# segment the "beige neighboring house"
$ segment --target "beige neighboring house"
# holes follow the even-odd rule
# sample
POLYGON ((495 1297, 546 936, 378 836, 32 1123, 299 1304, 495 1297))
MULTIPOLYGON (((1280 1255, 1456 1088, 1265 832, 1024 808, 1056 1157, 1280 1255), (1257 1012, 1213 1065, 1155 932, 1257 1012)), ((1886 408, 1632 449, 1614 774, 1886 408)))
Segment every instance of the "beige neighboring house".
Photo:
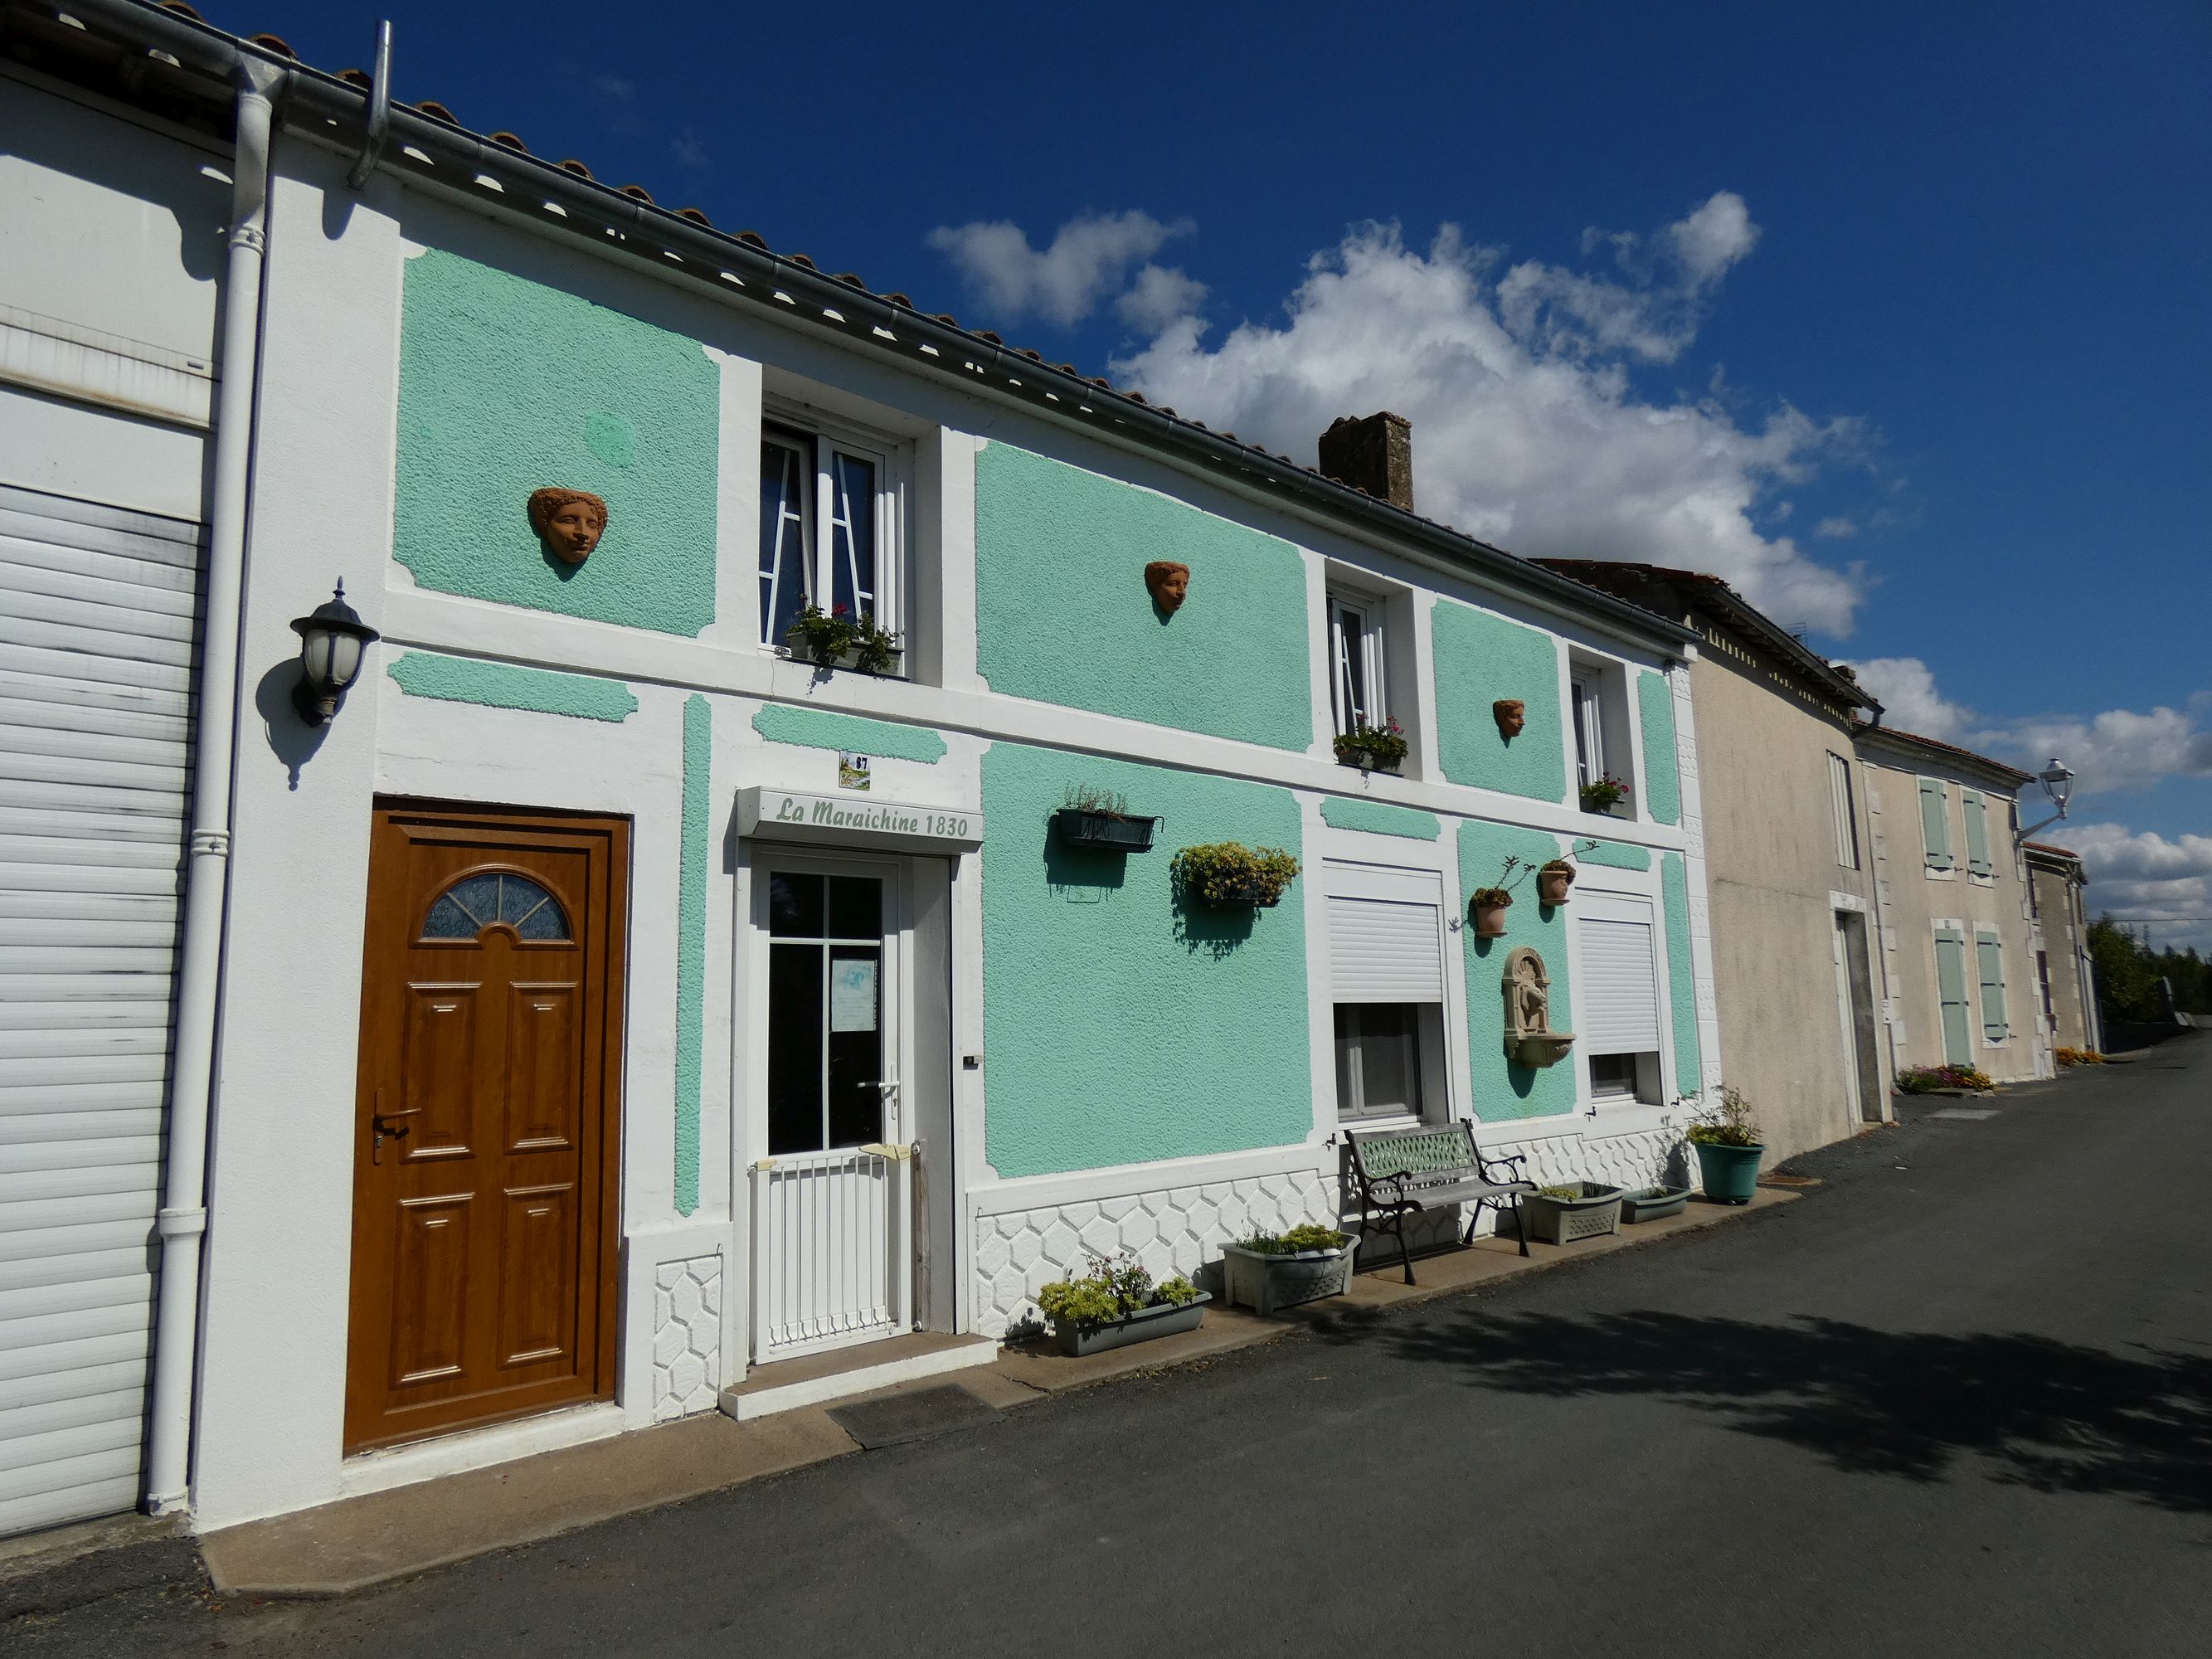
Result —
POLYGON ((2081 858, 2069 849, 2029 841, 2022 844, 2042 939, 2036 963, 2044 1011, 2057 1047, 2097 1050, 2103 1047, 2088 938, 2088 918, 2083 895, 2088 882, 2081 858))
POLYGON ((1859 710, 1879 717, 1880 707, 1854 681, 1712 575, 1638 564, 1549 559, 1540 562, 1692 628, 1701 641, 1689 675, 1697 728, 1722 1075, 1754 1103, 1769 1149, 1769 1164, 1847 1137, 1886 1116, 1890 1064, 1880 1032, 1881 975, 1875 947, 1873 876, 1853 774, 1859 710))
POLYGON ((2050 1025, 2042 1006, 2037 963, 2040 940, 2018 827, 2018 791, 2033 775, 1933 738, 1873 725, 1858 729, 1856 744, 1874 868, 1891 1059, 1894 1068, 1969 1063, 2002 1083, 2053 1075, 2050 1025))

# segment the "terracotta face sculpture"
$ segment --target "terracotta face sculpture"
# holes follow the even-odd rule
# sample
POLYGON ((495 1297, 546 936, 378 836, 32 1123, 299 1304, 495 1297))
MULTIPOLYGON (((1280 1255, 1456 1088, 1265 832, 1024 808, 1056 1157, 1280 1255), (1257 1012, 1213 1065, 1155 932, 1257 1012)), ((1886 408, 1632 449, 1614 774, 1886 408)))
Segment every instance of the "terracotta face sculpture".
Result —
POLYGON ((533 528, 548 550, 564 563, 580 564, 590 555, 605 534, 609 514, 605 500, 589 492, 549 487, 534 490, 528 498, 527 513, 533 528))
POLYGON ((1187 596, 1190 574, 1188 565, 1177 562, 1155 561, 1145 566, 1145 580, 1155 604, 1163 612, 1171 615, 1179 609, 1187 596))
POLYGON ((1521 733, 1525 725, 1525 702, 1516 699, 1502 699, 1493 702, 1493 714, 1502 737, 1509 740, 1521 733))

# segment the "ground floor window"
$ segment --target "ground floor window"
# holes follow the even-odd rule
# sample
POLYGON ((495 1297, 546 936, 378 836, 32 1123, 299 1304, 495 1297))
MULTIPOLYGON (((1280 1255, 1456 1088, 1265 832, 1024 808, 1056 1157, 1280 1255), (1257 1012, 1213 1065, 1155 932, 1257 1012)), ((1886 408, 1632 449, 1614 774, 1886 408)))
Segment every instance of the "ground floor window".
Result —
POLYGON ((1636 896, 1591 894, 1577 901, 1578 1039, 1588 1064, 1591 1097, 1595 1102, 1659 1101, 1662 1096, 1659 1055, 1662 1022, 1655 918, 1650 900, 1636 896))
POLYGON ((1440 1034, 1441 1007, 1413 1004, 1357 1003, 1335 1005, 1334 1023, 1338 1112, 1343 1121, 1425 1115, 1423 1078, 1431 1029, 1440 1034))

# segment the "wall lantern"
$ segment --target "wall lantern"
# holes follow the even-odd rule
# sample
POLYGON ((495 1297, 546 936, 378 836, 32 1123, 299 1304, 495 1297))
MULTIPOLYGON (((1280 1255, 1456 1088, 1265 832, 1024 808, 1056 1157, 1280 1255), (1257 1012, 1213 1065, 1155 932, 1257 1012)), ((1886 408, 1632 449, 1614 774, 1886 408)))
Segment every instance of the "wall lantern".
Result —
POLYGON ((2046 794, 2057 810, 2054 815, 2018 831, 2015 839, 2022 841, 2052 823, 2065 818, 2075 775, 2056 757, 2050 760, 2045 769, 2037 775, 2046 794))
POLYGON ((381 637, 377 630, 366 624, 345 601, 341 580, 333 597, 307 617, 294 619, 289 625, 301 637, 301 677, 293 693, 293 704, 302 720, 311 726, 321 726, 334 716, 361 672, 366 646, 381 637))

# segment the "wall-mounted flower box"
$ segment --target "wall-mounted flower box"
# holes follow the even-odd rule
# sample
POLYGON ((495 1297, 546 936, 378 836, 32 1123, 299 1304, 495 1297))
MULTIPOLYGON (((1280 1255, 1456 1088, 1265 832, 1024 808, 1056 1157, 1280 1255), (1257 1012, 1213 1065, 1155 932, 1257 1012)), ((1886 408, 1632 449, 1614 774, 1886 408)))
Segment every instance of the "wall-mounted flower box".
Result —
POLYGON ((842 605, 826 613, 811 603, 805 605, 793 623, 786 636, 786 647, 796 660, 811 660, 823 668, 852 668, 873 675, 893 672, 904 650, 898 635, 876 624, 871 613, 863 612, 856 620, 842 605))
POLYGON ((1626 782, 1607 774, 1593 781, 1581 785, 1579 790, 1579 803, 1583 811, 1619 817, 1629 796, 1629 787, 1626 782))
POLYGON ((1393 718, 1379 727, 1361 723, 1334 739, 1334 750, 1340 764, 1368 770, 1395 772, 1405 760, 1410 748, 1398 723, 1393 718))
POLYGON ((1277 905, 1299 872, 1299 862, 1292 854, 1280 848, 1251 848, 1233 842, 1187 847, 1177 853, 1170 870, 1182 893, 1201 903, 1218 908, 1272 908, 1277 905))
POLYGON ((1056 838, 1064 845, 1096 850, 1127 853, 1149 851, 1152 846, 1159 818, 1150 817, 1135 817, 1062 807, 1052 815, 1056 838))

